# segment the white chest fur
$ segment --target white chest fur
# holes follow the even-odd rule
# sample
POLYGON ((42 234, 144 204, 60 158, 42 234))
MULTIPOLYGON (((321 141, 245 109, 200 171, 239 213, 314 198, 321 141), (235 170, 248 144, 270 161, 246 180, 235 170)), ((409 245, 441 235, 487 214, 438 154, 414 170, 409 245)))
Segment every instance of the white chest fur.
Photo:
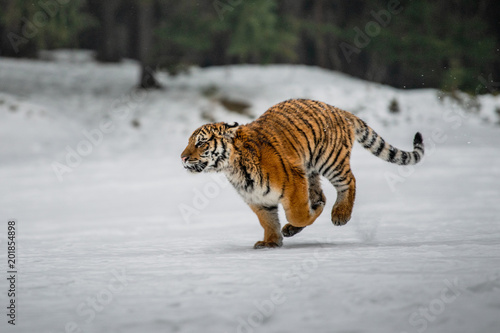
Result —
POLYGON ((269 207, 276 206, 279 204, 281 197, 281 191, 276 191, 266 185, 262 186, 256 181, 253 182, 251 187, 249 187, 246 179, 240 175, 229 172, 225 172, 226 175, 229 181, 247 204, 261 206, 265 206, 269 207))

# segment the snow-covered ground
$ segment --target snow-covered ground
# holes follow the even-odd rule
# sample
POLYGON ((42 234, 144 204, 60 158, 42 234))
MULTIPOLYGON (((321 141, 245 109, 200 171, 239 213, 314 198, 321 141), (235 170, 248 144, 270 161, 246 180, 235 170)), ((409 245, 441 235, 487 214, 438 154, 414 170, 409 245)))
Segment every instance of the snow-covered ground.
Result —
POLYGON ((159 75, 166 90, 143 93, 133 90, 139 74, 135 62, 101 66, 83 57, 69 57, 53 63, 0 58, 0 272, 0 326, 2 332, 358 332, 498 332, 500 328, 500 156, 499 97, 484 96, 475 101, 463 97, 462 104, 433 90, 403 91, 354 79, 338 73, 302 66, 240 66, 191 70, 191 74, 174 77, 159 75), (179 156, 192 130, 209 119, 247 123, 252 118, 227 111, 219 102, 221 97, 247 102, 254 118, 279 101, 294 97, 319 99, 360 115, 390 143, 409 150, 415 130, 423 133, 427 150, 425 161, 411 169, 384 163, 356 145, 351 164, 359 186, 353 217, 345 227, 334 227, 328 218, 336 193, 329 184, 323 183, 328 200, 325 212, 312 226, 285 242, 281 249, 255 250, 251 247, 264 234, 255 216, 223 178, 208 174, 193 175, 183 171, 179 156), (7 323, 7 220, 17 219, 18 269, 16 292, 16 328, 7 323), (392 99, 396 99, 401 111, 392 115, 387 109, 392 99))

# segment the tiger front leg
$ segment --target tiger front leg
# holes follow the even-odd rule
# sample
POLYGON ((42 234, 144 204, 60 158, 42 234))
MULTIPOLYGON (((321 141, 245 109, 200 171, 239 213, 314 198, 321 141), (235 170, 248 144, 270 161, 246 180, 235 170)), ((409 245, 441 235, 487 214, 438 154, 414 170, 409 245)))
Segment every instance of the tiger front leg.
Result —
POLYGON ((316 210, 320 206, 324 206, 326 203, 326 198, 322 190, 321 185, 320 176, 318 172, 314 172, 309 175, 308 180, 309 188, 308 186, 309 195, 309 199, 312 210, 316 210))
POLYGON ((265 206, 250 205, 251 208, 257 216, 261 225, 264 229, 264 240, 256 242, 254 246, 255 249, 281 247, 283 238, 280 232, 280 224, 278 214, 278 207, 276 206, 269 207, 265 206))

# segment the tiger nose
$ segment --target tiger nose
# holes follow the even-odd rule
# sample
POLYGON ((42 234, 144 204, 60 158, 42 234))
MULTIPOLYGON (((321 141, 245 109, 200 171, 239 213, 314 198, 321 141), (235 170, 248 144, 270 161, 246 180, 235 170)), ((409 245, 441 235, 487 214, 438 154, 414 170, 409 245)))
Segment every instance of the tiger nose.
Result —
POLYGON ((181 158, 182 162, 186 162, 188 158, 187 156, 181 156, 181 158))

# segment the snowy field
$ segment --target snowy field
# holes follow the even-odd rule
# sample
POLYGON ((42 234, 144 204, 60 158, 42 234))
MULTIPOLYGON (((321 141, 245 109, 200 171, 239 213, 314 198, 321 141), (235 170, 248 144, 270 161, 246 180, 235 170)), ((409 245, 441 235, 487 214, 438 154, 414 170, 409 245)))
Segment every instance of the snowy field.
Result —
POLYGON ((334 72, 303 66, 240 66, 191 70, 191 74, 174 77, 159 74, 166 90, 143 93, 134 90, 139 68, 133 61, 115 65, 99 65, 81 55, 53 62, 0 59, 0 268, 0 332, 52 333, 69 332, 284 332, 455 332, 500 332, 500 114, 500 97, 484 96, 475 101, 464 98, 460 103, 433 90, 399 90, 354 79, 334 72), (318 99, 351 111, 366 120, 385 139, 399 148, 410 149, 415 131, 423 132, 427 158, 413 168, 397 167, 377 159, 357 145, 351 161, 358 187, 352 220, 346 226, 334 227, 328 218, 336 196, 333 187, 324 182, 327 208, 316 222, 295 237, 286 239, 281 249, 253 250, 252 245, 264 235, 256 217, 223 178, 209 174, 191 175, 181 168, 180 155, 192 130, 209 120, 249 122, 275 103, 293 97, 318 99), (16 326, 8 325, 7 221, 17 220, 16 326), (250 103, 249 116, 227 111, 220 102, 221 97, 250 103), (401 112, 392 114, 387 109, 392 99, 396 99, 401 112))

